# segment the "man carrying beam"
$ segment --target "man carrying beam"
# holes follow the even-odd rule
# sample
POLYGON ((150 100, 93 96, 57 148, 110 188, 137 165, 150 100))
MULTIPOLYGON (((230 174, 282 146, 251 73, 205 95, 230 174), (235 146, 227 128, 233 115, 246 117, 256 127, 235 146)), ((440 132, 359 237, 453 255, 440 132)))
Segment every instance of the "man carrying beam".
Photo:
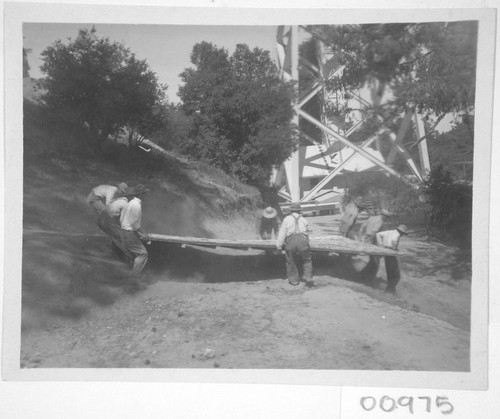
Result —
POLYGON ((142 211, 142 199, 145 193, 149 191, 144 185, 140 184, 133 188, 129 193, 134 198, 129 201, 127 205, 121 212, 120 220, 121 228, 120 232, 122 245, 127 253, 130 254, 133 260, 132 275, 137 279, 148 261, 148 253, 142 241, 147 239, 147 234, 141 229, 142 211))
MULTIPOLYGON (((406 225, 400 225, 394 230, 389 230, 376 233, 376 244, 380 246, 398 251, 400 237, 409 233, 406 225)), ((395 294, 396 286, 400 280, 401 275, 398 260, 396 256, 384 256, 388 284, 385 291, 395 294)))
POLYGON ((315 285, 312 276, 312 260, 309 242, 309 235, 308 222, 301 214, 301 206, 297 203, 292 203, 289 208, 292 213, 285 217, 280 229, 276 245, 279 250, 285 248, 286 254, 286 258, 287 274, 289 283, 295 286, 300 284, 301 277, 309 288, 315 285))

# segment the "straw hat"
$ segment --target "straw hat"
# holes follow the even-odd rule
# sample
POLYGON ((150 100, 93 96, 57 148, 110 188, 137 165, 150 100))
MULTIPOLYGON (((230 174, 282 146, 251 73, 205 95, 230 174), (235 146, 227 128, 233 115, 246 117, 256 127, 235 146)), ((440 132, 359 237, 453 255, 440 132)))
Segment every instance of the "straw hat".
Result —
POLYGON ((402 234, 408 235, 408 231, 407 226, 402 224, 397 227, 397 230, 402 234))
POLYGON ((290 211, 293 212, 301 212, 301 205, 298 203, 292 203, 289 208, 290 211))
POLYGON ((277 212, 276 209, 273 208, 269 206, 270 207, 266 207, 263 211, 263 217, 266 218, 273 218, 277 216, 277 212))
POLYGON ((138 195, 149 191, 143 184, 139 184, 129 190, 129 194, 134 195, 138 195))

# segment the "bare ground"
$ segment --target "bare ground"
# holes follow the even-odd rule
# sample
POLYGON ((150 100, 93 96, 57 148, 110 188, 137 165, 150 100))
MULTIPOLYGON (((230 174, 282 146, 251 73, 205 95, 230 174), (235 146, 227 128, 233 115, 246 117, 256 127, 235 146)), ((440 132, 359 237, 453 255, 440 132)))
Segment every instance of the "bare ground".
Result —
MULTIPOLYGON (((228 368, 268 368, 463 371, 469 371, 470 292, 470 265, 455 263, 460 256, 458 249, 427 240, 419 232, 402 240, 401 249, 407 254, 401 258, 403 277, 396 296, 385 293, 385 270, 382 264, 376 281, 369 286, 357 281, 350 270, 335 257, 314 257, 316 288, 292 287, 287 283, 283 256, 267 256, 260 252, 224 251, 209 251, 158 244, 151 246, 147 289, 132 293, 125 284, 126 272, 122 264, 112 256, 105 236, 67 237, 25 236, 23 271, 23 325, 21 355, 21 367, 28 368, 75 367, 228 368)), ((229 220, 205 219, 203 230, 219 237, 254 237, 252 219, 235 217, 229 220)), ((337 216, 309 217, 314 235, 327 235, 336 232, 337 216)), ((361 266, 365 261, 359 257, 354 263, 361 266)), ((93 226, 87 232, 98 234, 93 226)))

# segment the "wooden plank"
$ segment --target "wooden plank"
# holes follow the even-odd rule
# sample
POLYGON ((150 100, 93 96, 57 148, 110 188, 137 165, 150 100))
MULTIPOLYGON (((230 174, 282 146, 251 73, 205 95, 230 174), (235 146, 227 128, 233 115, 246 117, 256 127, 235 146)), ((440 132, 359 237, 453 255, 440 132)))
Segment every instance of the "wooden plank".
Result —
MULTIPOLYGON (((310 238, 310 246, 312 251, 321 252, 351 254, 358 254, 380 256, 393 256, 402 255, 402 253, 389 249, 384 248, 371 244, 356 241, 340 236, 325 236, 327 237, 310 238)), ((252 249, 263 250, 276 250, 276 240, 239 240, 217 239, 202 238, 153 234, 149 234, 148 237, 151 241, 160 242, 176 243, 206 247, 219 247, 246 250, 252 249)))

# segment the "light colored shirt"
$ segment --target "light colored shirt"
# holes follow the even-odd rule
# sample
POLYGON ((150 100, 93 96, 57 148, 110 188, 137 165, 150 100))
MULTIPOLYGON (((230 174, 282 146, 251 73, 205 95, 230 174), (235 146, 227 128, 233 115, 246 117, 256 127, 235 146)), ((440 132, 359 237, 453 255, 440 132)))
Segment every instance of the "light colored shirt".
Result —
POLYGON ((124 197, 120 197, 112 201, 108 204, 106 206, 104 212, 111 218, 120 217, 123 210, 128 204, 128 199, 124 197))
POLYGON ((142 215, 141 200, 136 197, 131 200, 128 203, 121 213, 120 220, 122 230, 127 230, 136 231, 141 229, 141 221, 142 215))
POLYGON ((376 244, 381 246, 395 250, 398 250, 399 241, 401 235, 397 229, 395 230, 389 230, 377 233, 376 236, 376 244))
POLYGON ((92 190, 87 199, 87 201, 90 205, 93 202, 98 200, 101 201, 106 205, 112 201, 115 197, 117 192, 117 187, 110 185, 99 185, 92 190))
POLYGON ((299 214, 293 213, 284 218, 284 219, 279 232, 277 242, 277 248, 281 248, 283 245, 287 237, 293 234, 302 234, 309 235, 308 223, 306 219, 299 214))

